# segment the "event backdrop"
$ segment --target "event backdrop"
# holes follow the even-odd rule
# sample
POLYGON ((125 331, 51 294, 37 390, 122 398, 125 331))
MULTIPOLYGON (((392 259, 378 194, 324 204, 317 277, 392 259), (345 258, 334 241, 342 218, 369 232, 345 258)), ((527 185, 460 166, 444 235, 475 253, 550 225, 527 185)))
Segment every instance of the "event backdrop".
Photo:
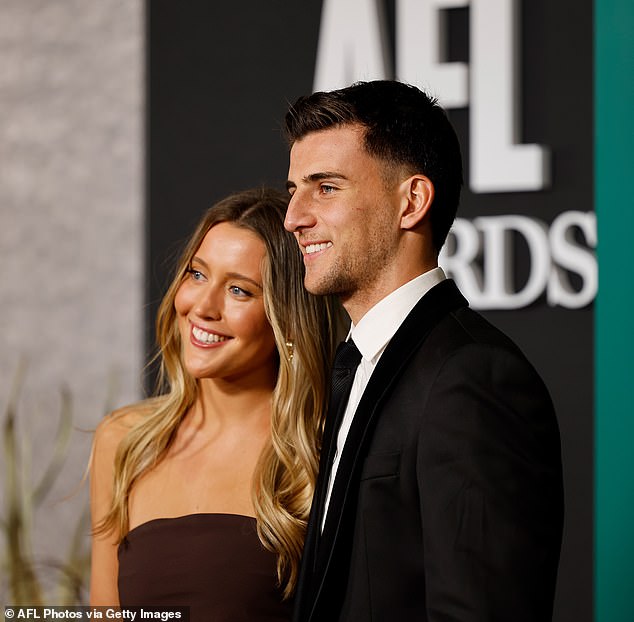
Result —
POLYGON ((226 193, 266 182, 282 189, 286 178, 288 153, 279 128, 288 103, 316 88, 340 87, 355 79, 394 77, 415 83, 434 92, 446 106, 462 141, 466 182, 456 227, 442 263, 475 306, 516 340, 542 374, 553 395, 561 426, 567 509, 555 619, 579 622, 593 619, 593 320, 597 280, 593 169, 593 7, 591 0, 530 0, 480 0, 447 2, 350 0, 292 2, 190 3, 180 4, 159 0, 148 3, 148 155, 149 263, 154 271, 149 292, 148 323, 165 284, 175 249, 204 209, 226 193))
MULTIPOLYGON (((552 391, 561 427, 566 495, 566 520, 554 619, 571 621, 630 619, 627 603, 627 551, 615 546, 624 533, 598 532, 595 558, 594 438, 595 386, 594 306, 598 285, 596 204, 608 211, 624 203, 615 197, 608 203, 595 187, 595 166, 605 173, 598 179, 609 187, 624 169, 611 170, 610 140, 623 139, 616 128, 607 92, 620 101, 622 117, 631 103, 631 45, 632 11, 622 2, 579 0, 387 0, 338 0, 227 4, 192 2, 182 5, 156 0, 148 4, 148 202, 149 216, 148 261, 154 271, 148 289, 148 326, 167 280, 175 251, 202 211, 228 192, 264 183, 283 188, 289 156, 279 128, 288 104, 304 93, 343 86, 357 79, 395 78, 419 85, 435 94, 448 110, 463 145, 466 180, 459 216, 441 262, 476 307, 517 341, 541 373, 552 391), (616 583, 611 579, 612 559, 604 550, 601 538, 610 537, 612 556, 622 563, 616 583), (605 160, 594 162, 595 138, 603 122, 614 134, 597 136, 605 160), (604 81, 596 86, 597 99, 603 102, 602 118, 595 123, 595 67, 604 81), (599 601, 593 598, 595 582, 599 601)), ((632 375, 631 357, 622 352, 623 334, 619 333, 606 357, 621 355, 622 375, 632 375)), ((617 446, 623 420, 611 421, 609 406, 604 406, 606 435, 617 446)), ((604 493, 619 509, 630 508, 614 485, 604 493)), ((609 362, 603 377, 612 390, 622 377, 609 362)), ((613 304, 605 303, 605 326, 613 304)), ((631 299, 631 285, 619 294, 631 299)), ((612 481, 609 465, 602 478, 612 481)))
MULTIPOLYGON (((86 520, 87 485, 81 483, 90 455, 92 431, 107 410, 140 397, 143 360, 144 247, 143 134, 144 13, 142 0, 55 0, 1 0, 0 7, 0 434, 0 604, 16 602, 12 584, 24 562, 40 580, 42 603, 58 604, 63 585, 70 589, 69 575, 80 578, 89 552, 89 532, 86 520)), ((22 602, 37 603, 40 589, 21 583, 22 602)))

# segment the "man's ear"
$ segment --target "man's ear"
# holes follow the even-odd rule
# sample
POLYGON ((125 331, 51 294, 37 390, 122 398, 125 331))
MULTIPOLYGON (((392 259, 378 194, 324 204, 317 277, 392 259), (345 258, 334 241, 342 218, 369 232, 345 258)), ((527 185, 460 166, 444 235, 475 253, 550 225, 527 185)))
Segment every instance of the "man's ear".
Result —
POLYGON ((416 174, 405 180, 401 185, 401 193, 403 210, 401 214, 401 228, 410 230, 415 228, 420 225, 428 213, 434 198, 434 188, 433 184, 429 178, 420 174, 416 174))

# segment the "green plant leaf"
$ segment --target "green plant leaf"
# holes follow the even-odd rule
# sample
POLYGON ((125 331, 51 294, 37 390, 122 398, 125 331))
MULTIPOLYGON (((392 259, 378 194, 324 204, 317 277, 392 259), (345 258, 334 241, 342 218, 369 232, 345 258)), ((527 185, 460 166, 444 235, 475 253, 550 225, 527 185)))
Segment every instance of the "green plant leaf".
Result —
POLYGON ((35 489, 32 498, 34 507, 38 507, 47 495, 62 469, 65 462, 72 429, 72 400, 70 392, 67 387, 62 387, 61 392, 61 405, 60 416, 58 420, 58 426, 54 442, 54 448, 53 455, 39 483, 35 489))

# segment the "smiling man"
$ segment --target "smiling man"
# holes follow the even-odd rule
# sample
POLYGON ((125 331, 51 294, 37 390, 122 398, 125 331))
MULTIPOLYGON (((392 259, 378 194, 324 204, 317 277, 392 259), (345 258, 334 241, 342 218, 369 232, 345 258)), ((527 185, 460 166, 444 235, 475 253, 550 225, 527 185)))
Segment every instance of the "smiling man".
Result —
POLYGON ((558 426, 549 393, 530 363, 510 340, 475 312, 438 265, 438 256, 456 213, 463 178, 459 142, 443 110, 427 95, 414 87, 391 81, 376 81, 300 98, 286 115, 286 131, 291 147, 287 187, 291 195, 285 225, 295 235, 304 256, 306 289, 315 294, 338 294, 352 321, 347 350, 360 352, 360 364, 352 366, 349 393, 339 402, 331 401, 323 440, 320 471, 311 513, 295 607, 295 621, 460 620, 551 620, 563 520, 563 489, 558 426))

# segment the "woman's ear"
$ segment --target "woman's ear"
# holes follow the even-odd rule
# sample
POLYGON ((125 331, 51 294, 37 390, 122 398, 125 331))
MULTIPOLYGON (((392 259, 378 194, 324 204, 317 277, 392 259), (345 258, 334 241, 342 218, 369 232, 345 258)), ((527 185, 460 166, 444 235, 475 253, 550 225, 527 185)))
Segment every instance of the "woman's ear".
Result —
POLYGON ((410 177, 401 184, 401 188, 403 204, 403 210, 401 216, 401 228, 410 230, 419 226, 425 218, 433 202, 434 196, 434 188, 433 184, 429 178, 421 174, 417 174, 410 177))

